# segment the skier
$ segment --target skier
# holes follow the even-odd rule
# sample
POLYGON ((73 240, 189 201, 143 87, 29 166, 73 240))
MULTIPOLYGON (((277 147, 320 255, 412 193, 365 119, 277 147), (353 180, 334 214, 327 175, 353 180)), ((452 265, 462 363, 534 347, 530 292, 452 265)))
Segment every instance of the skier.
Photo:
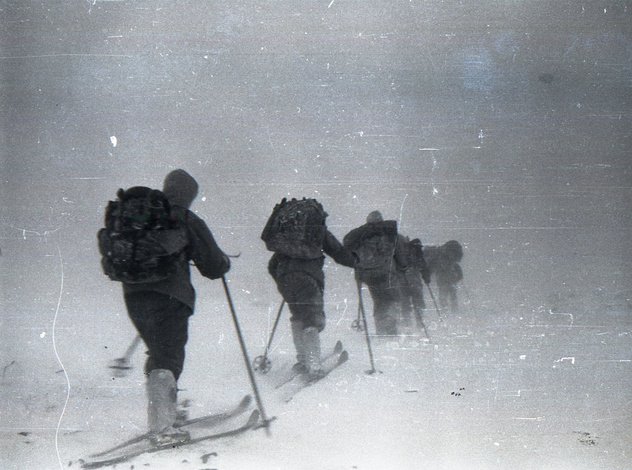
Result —
POLYGON ((325 257, 323 252, 333 258, 336 263, 353 268, 356 259, 336 238, 327 228, 325 222, 327 215, 315 199, 299 200, 293 199, 289 202, 285 199, 277 204, 261 236, 269 251, 275 251, 268 263, 268 272, 274 280, 278 290, 289 307, 291 314, 290 322, 297 362, 293 367, 294 371, 305 374, 310 381, 323 375, 320 350, 320 333, 324 330, 326 323, 323 300, 325 281, 323 269, 325 257))
POLYGON ((163 192, 171 206, 171 216, 177 218, 186 230, 186 246, 177 260, 175 273, 162 281, 143 283, 123 282, 124 300, 131 320, 148 349, 144 370, 147 377, 148 415, 148 426, 154 445, 187 439, 189 433, 173 428, 177 416, 177 382, 182 372, 185 358, 185 347, 188 337, 188 321, 194 311, 195 293, 190 277, 189 260, 193 262, 202 275, 210 279, 219 279, 230 269, 230 261, 218 246, 211 232, 203 220, 188 209, 197 195, 198 185, 194 178, 182 169, 169 172, 163 183, 163 192))
POLYGON ((422 251, 422 244, 419 237, 409 241, 405 236, 402 244, 407 261, 407 269, 397 271, 401 292, 401 309, 403 328, 400 330, 411 330, 415 322, 418 330, 425 329, 423 321, 423 311, 425 308, 425 303, 423 295, 423 283, 429 284, 431 279, 429 270, 422 251))
POLYGON ((440 246, 427 246, 423 248, 423 253, 430 273, 434 278, 439 290, 439 303, 442 308, 449 307, 451 311, 456 312, 458 309, 457 285, 463 278, 463 273, 459 264, 463 257, 463 250, 461 244, 455 240, 451 240, 440 246))
POLYGON ((343 244, 359 258, 355 270, 356 280, 367 285, 373 302, 373 313, 377 334, 384 336, 393 336, 398 334, 397 326, 400 315, 402 293, 395 271, 406 271, 408 263, 404 251, 405 238, 397 233, 397 223, 393 220, 384 221, 380 211, 373 211, 367 216, 365 224, 349 232, 343 239, 343 244))

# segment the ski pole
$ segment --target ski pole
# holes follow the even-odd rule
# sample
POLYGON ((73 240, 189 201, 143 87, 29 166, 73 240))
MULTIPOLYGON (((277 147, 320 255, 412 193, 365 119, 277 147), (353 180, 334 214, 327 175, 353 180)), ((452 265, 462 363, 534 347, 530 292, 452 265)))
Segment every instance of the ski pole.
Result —
POLYGON ((123 357, 119 358, 113 360, 108 367, 114 370, 114 377, 123 377, 126 375, 126 371, 131 369, 131 357, 139 345, 141 341, 141 337, 137 334, 127 349, 123 357))
POLYGON ((267 417, 264 409, 253 371, 251 366, 246 347, 236 313, 225 276, 222 276, 222 280, 224 289, 227 299, 240 345, 250 381, 259 411, 268 437, 270 433, 269 425, 270 421, 267 417))
POLYGON ((460 281, 461 286, 464 290, 466 294, 468 304, 471 304, 472 301, 471 298, 469 291, 466 286, 463 280, 460 281))
MULTIPOLYGON (((418 321, 421 325, 428 340, 430 340, 431 339, 426 326, 423 320, 423 316, 421 312, 415 308, 414 310, 418 321)), ((418 272, 419 277, 423 286, 424 282, 420 272, 418 272)))
POLYGON ((283 308, 285 304, 285 300, 283 300, 279 308, 268 342, 264 353, 262 356, 258 356, 254 359, 253 364, 254 370, 259 371, 264 374, 268 372, 271 367, 271 363, 267 356, 268 356, 273 338, 279 322, 283 308))
POLYGON ((430 287, 429 283, 426 284, 427 287, 433 302, 438 315, 439 321, 443 322, 440 309, 436 301, 435 297, 431 288, 430 287))
POLYGON ((368 329, 366 317, 363 302, 361 285, 361 281, 356 277, 356 281, 358 288, 359 308, 359 312, 361 313, 363 325, 365 333, 365 337, 371 365, 371 370, 365 372, 368 374, 372 374, 377 371, 375 367, 372 350, 368 329))

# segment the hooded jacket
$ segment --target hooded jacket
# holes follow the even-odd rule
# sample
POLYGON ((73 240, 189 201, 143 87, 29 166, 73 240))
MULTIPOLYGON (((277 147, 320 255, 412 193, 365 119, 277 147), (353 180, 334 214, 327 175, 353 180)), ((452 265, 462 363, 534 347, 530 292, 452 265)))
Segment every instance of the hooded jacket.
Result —
POLYGON ((172 214, 179 218, 186 229, 188 240, 187 246, 182 254, 175 274, 168 279, 159 282, 140 284, 131 284, 123 283, 124 294, 152 291, 162 293, 178 300, 193 309, 195 302, 195 291, 191 282, 189 262, 192 261, 202 276, 212 279, 218 279, 230 269, 230 261, 218 246, 210 230, 204 221, 188 209, 198 193, 198 185, 194 178, 183 170, 175 170, 168 174, 163 183, 163 191, 172 206, 172 214))
POLYGON ((372 239, 383 239, 386 246, 393 246, 393 253, 392 258, 396 265, 390 262, 387 265, 375 267, 362 267, 362 257, 359 255, 360 261, 356 266, 356 270, 365 271, 382 271, 387 272, 394 268, 404 271, 408 268, 408 261, 406 258, 406 254, 403 249, 407 241, 402 235, 398 234, 397 227, 397 222, 394 220, 384 220, 379 211, 373 211, 367 217, 365 224, 352 230, 343 237, 343 246, 353 252, 360 250, 362 246, 372 239))

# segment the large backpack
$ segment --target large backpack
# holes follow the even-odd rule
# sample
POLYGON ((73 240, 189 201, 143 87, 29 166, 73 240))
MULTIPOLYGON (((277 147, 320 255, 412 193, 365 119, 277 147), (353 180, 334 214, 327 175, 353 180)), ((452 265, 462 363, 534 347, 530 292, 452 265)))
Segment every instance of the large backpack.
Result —
POLYGON ((261 235, 261 239, 265 242, 268 250, 294 258, 305 259, 315 259, 322 256, 322 247, 326 232, 326 226, 325 222, 327 215, 320 203, 314 199, 307 198, 287 200, 285 197, 280 203, 276 205, 261 235))
POLYGON ((133 284, 156 282, 167 279, 176 272, 177 265, 188 243, 187 231, 182 220, 173 214, 168 200, 161 191, 139 186, 127 190, 119 189, 116 200, 109 201, 105 213, 105 227, 99 230, 98 235, 99 249, 102 256, 101 262, 104 273, 112 280, 133 284))
POLYGON ((397 239, 397 223, 393 220, 385 221, 367 224, 351 231, 343 238, 343 245, 357 255, 358 260, 356 264, 356 269, 364 270, 367 269, 387 269, 392 265, 397 239))

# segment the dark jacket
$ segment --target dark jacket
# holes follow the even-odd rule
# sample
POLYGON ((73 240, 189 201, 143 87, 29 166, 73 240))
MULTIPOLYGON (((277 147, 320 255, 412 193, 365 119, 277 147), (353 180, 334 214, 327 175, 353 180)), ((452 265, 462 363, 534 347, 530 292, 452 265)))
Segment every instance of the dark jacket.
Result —
POLYGON ((192 261, 202 276, 212 279, 221 278, 230 268, 230 261, 218 246, 210 230, 204 221, 188 209, 197 194, 197 184, 193 178, 182 170, 175 170, 166 177, 163 190, 172 205, 172 214, 181 220, 186 229, 188 240, 187 247, 181 255, 175 274, 168 279, 154 283, 136 284, 123 283, 124 294, 151 291, 165 294, 180 301, 193 309, 195 301, 195 291, 191 282, 189 262, 192 261))
MULTIPOLYGON (((275 253, 270 260, 268 264, 268 270, 270 274, 274 279, 278 279, 283 276, 295 272, 299 272, 306 273, 313 277, 323 288, 324 284, 324 275, 323 270, 325 255, 315 259, 306 259, 292 258, 283 254, 275 253)), ((333 259, 337 263, 349 267, 354 267, 355 263, 355 258, 351 252, 345 248, 341 244, 332 233, 327 230, 323 242, 322 251, 333 259)))
POLYGON ((406 242, 406 249, 409 271, 413 271, 413 275, 417 276, 421 275, 424 283, 429 284, 431 280, 431 273, 424 256, 422 242, 417 238, 406 242))
POLYGON ((463 273, 459 263, 462 258, 462 250, 459 244, 458 250, 451 249, 453 245, 445 244, 441 246, 423 246, 423 252, 428 268, 438 285, 455 285, 463 279, 463 273))
POLYGON ((384 245, 392 247, 392 255, 388 254, 391 260, 383 266, 372 268, 359 268, 363 264, 361 259, 356 269, 387 271, 394 269, 406 270, 408 266, 408 261, 404 248, 407 240, 402 236, 397 233, 397 222, 393 220, 386 220, 388 221, 369 222, 350 231, 343 239, 344 247, 353 252, 360 251, 363 244, 370 240, 380 237, 389 241, 384 245))

